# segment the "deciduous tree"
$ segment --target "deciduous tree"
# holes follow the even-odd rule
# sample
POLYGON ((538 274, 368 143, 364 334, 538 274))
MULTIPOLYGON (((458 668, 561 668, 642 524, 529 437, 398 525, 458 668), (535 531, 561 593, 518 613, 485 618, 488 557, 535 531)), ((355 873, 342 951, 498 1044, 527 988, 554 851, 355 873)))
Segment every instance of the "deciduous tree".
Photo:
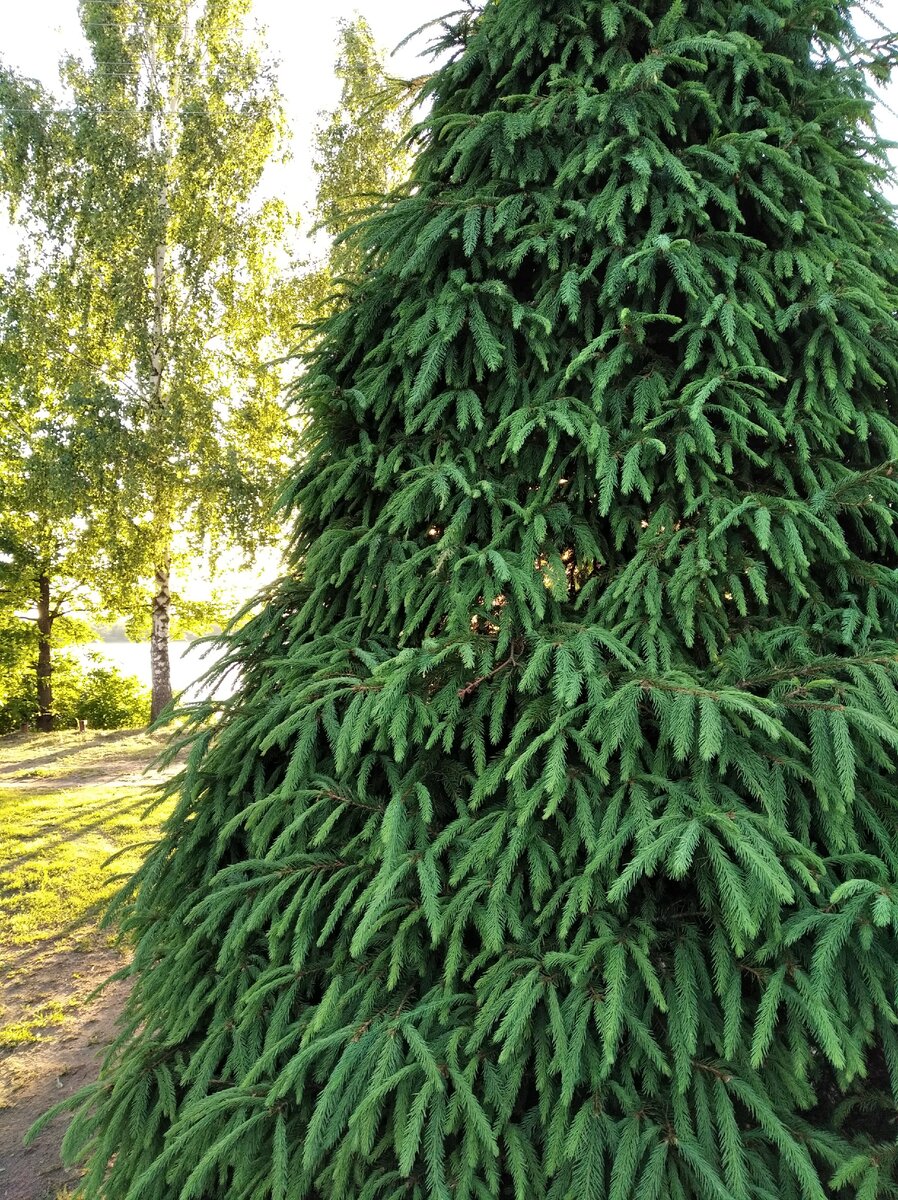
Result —
POLYGON ((67 99, 56 104, 37 88, 5 74, 2 91, 6 175, 14 195, 26 199, 30 223, 68 277, 67 288, 83 321, 101 308, 109 341, 94 338, 96 374, 115 387, 129 443, 129 550, 139 546, 152 594, 140 600, 152 610, 153 716, 172 699, 168 647, 172 592, 171 571, 177 555, 237 546, 253 550, 269 532, 270 490, 279 480, 292 429, 282 399, 284 358, 297 316, 275 270, 292 219, 284 202, 259 199, 265 168, 281 150, 285 131, 281 99, 264 45, 249 25, 250 0, 81 0, 80 13, 89 53, 85 61, 67 59, 62 72, 67 99))
POLYGON ((359 16, 338 22, 338 52, 334 71, 342 87, 338 105, 323 116, 315 135, 314 164, 316 175, 315 217, 329 238, 328 273, 336 279, 357 276, 363 268, 360 243, 344 238, 348 229, 377 208, 388 192, 407 175, 409 159, 406 141, 411 126, 415 89, 388 74, 386 61, 365 18, 359 16))
POLYGON ((75 347, 84 348, 78 325, 49 276, 34 273, 25 259, 0 281, 0 602, 5 645, 15 656, 13 675, 19 677, 24 660, 34 658, 37 672, 38 729, 45 732, 54 727, 53 652, 62 632, 72 636, 72 624, 89 614, 102 616, 122 603, 119 579, 123 555, 113 551, 122 490, 120 452, 125 440, 115 399, 90 370, 82 369, 75 347))

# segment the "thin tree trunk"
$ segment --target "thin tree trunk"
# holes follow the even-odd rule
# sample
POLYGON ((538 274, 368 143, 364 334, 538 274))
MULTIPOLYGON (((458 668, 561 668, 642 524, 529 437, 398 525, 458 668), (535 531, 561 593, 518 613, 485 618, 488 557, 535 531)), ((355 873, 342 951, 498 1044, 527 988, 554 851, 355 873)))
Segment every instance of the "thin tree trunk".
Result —
MULTIPOLYGON (((153 146, 162 156, 162 165, 158 198, 161 236, 153 251, 152 322, 150 357, 151 409, 162 431, 163 444, 167 435, 164 416, 168 399, 165 383, 169 347, 166 334, 167 296, 166 279, 169 250, 170 186, 169 174, 172 157, 172 139, 178 111, 178 92, 175 80, 171 78, 164 119, 152 134, 153 146)), ((151 721, 157 720, 173 700, 169 646, 171 597, 170 582, 171 564, 170 543, 161 537, 159 542, 164 548, 157 561, 155 572, 155 591, 152 603, 151 656, 151 721)), ((167 504, 160 505, 158 495, 154 510, 158 533, 164 528, 170 536, 172 515, 167 504)), ((156 44, 150 46, 151 71, 154 78, 159 78, 156 44)))
MULTIPOLYGON (((156 721, 171 702, 173 697, 171 679, 169 642, 171 597, 170 586, 170 553, 166 547, 155 567, 155 591, 152 602, 151 657, 151 722, 156 721)), ((153 329, 150 358, 151 368, 152 405, 157 416, 161 418, 165 407, 164 382, 165 308, 165 277, 167 248, 162 241, 154 250, 153 329)), ((161 506, 157 504, 154 509, 158 521, 161 506)), ((163 211, 167 212, 167 195, 163 202, 163 211)))
POLYGON ((38 706, 37 728, 41 732, 52 732, 54 723, 52 677, 51 641, 53 618, 51 607, 51 588, 49 576, 42 573, 39 577, 38 619, 37 624, 39 637, 37 671, 37 684, 38 706))
POLYGON ((168 556, 156 567, 155 578, 156 589, 152 603, 151 662, 151 720, 155 721, 170 704, 173 697, 171 677, 169 639, 171 598, 170 585, 170 560, 168 556))

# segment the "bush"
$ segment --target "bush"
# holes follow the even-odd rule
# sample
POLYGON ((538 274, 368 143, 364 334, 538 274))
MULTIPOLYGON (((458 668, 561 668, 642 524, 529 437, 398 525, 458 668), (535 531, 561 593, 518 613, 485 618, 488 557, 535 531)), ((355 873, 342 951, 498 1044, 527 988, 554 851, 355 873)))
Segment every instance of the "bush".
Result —
POLYGON ((36 682, 33 666, 30 671, 19 673, 13 678, 6 680, 3 695, 0 701, 0 735, 11 733, 34 723, 38 709, 36 697, 36 682))
POLYGON ((91 667, 86 670, 79 664, 80 675, 73 699, 65 707, 57 703, 57 725, 61 728, 85 719, 89 727, 97 729, 118 729, 148 724, 150 715, 150 693, 136 676, 125 674, 98 655, 91 655, 91 667))
MULTIPOLYGON (((74 728, 81 719, 91 728, 106 730, 139 726, 149 723, 150 694, 137 677, 126 675, 99 655, 91 655, 89 667, 71 655, 59 654, 54 657, 53 672, 54 702, 57 729, 74 728)), ((17 676, 15 686, 0 705, 0 733, 7 733, 35 723, 38 711, 35 673, 33 668, 17 676)))
POLYGON ((5 611, 0 616, 0 734, 16 729, 31 721, 37 710, 34 657, 36 653, 36 643, 31 626, 5 611))

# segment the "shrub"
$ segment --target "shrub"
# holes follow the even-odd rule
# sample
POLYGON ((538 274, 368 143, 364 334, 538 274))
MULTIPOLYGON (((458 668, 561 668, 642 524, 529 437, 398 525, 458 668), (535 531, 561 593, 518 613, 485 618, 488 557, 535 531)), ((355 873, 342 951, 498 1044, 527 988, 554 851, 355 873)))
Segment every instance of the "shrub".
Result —
POLYGON ((150 711, 150 692, 136 676, 126 675, 115 666, 105 661, 98 655, 92 655, 90 667, 81 670, 73 695, 57 706, 58 727, 69 726, 85 719, 89 728, 108 730, 140 726, 148 723, 150 711))
MULTIPOLYGON (((149 692, 135 676, 126 675, 99 655, 92 655, 87 666, 72 655, 57 652, 53 662, 53 678, 55 729, 60 730, 76 728, 80 719, 86 721, 89 728, 105 730, 134 727, 147 724, 149 720, 149 692)), ((36 680, 33 662, 17 666, 12 688, 0 705, 0 734, 16 731, 26 725, 33 725, 38 713, 36 680)))

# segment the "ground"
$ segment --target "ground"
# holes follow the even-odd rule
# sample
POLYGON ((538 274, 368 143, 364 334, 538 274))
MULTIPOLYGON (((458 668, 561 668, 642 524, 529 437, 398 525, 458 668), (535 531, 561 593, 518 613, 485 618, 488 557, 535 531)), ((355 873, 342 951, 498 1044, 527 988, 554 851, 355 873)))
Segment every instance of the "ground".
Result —
POLYGON ((22 1144, 26 1131, 41 1114, 94 1078, 103 1049, 110 1043, 127 987, 123 981, 114 982, 97 995, 95 990, 126 963, 126 948, 116 944, 113 933, 99 928, 100 916, 121 875, 131 873, 157 832, 165 810, 146 811, 163 778, 159 771, 146 769, 159 752, 161 740, 141 732, 12 736, 0 739, 0 1200, 63 1200, 77 1181, 77 1172, 64 1170, 59 1159, 59 1144, 67 1122, 64 1116, 53 1122, 27 1150, 22 1144))

